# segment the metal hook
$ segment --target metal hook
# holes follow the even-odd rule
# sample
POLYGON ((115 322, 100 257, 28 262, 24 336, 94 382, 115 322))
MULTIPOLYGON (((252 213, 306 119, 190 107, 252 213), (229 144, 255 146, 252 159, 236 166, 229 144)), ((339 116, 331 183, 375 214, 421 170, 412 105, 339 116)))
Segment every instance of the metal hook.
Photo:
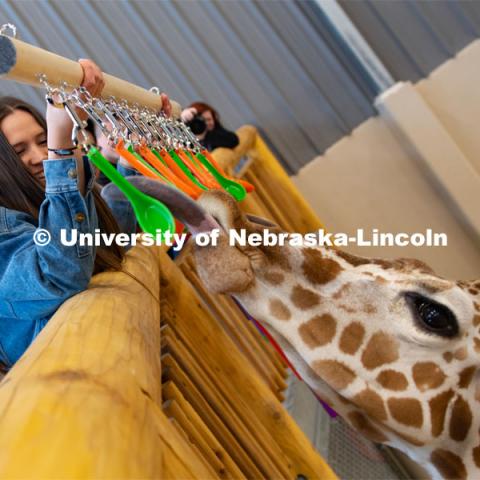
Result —
POLYGON ((16 26, 10 23, 5 23, 7 24, 3 24, 0 28, 0 35, 9 36, 13 38, 16 38, 17 30, 16 26), (12 33, 12 35, 6 35, 6 31, 10 29, 12 33))
POLYGON ((71 119, 74 126, 72 130, 71 140, 76 147, 79 143, 78 137, 80 132, 82 134, 82 138, 80 144, 87 150, 89 146, 88 142, 89 138, 88 133, 85 128, 86 128, 87 122, 80 119, 77 112, 75 111, 75 107, 70 104, 66 99, 63 104, 67 113, 71 119))
POLYGON ((48 92, 52 90, 52 88, 48 83, 46 74, 42 73, 40 73, 35 76, 38 78, 40 84, 42 84, 48 92))
POLYGON ((44 87, 46 90, 45 98, 47 102, 57 108, 64 108, 64 104, 66 97, 65 91, 62 89, 53 87, 48 83, 46 75, 42 73, 36 75, 39 81, 44 87))

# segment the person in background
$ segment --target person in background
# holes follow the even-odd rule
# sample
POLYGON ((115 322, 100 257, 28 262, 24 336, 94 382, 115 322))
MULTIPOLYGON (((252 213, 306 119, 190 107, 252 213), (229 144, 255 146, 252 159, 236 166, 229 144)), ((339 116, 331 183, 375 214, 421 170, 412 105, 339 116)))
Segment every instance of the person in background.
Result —
POLYGON ((181 118, 190 128, 204 148, 210 151, 221 147, 233 149, 239 144, 238 136, 233 132, 229 131, 223 127, 220 121, 219 114, 208 104, 200 102, 196 102, 191 104, 188 108, 182 111, 181 118))

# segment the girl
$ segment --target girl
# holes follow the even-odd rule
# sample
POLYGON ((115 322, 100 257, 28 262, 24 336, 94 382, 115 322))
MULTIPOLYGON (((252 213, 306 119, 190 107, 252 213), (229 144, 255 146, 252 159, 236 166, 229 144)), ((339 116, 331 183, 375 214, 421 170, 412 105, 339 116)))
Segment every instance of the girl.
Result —
MULTIPOLYGON (((46 120, 32 106, 11 97, 0 98, 0 369, 7 371, 23 353, 63 302, 72 296, 86 289, 92 275, 107 269, 120 270, 125 251, 119 246, 63 246, 60 240, 60 229, 76 229, 81 233, 92 233, 98 228, 107 233, 117 233, 119 229, 115 219, 95 187, 94 176, 88 159, 82 156, 80 149, 73 148, 71 139, 72 123, 65 111, 48 105, 46 120)), ((82 83, 94 97, 100 93, 104 85, 102 71, 90 60, 80 60, 85 75, 82 83)))

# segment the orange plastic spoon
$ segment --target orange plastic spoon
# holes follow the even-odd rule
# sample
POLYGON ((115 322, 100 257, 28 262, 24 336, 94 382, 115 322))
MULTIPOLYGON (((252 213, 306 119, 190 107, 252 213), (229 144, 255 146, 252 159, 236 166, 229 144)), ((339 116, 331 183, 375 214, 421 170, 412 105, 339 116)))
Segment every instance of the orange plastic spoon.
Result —
POLYGON ((151 165, 178 188, 193 199, 197 199, 199 197, 199 193, 196 191, 188 184, 182 180, 172 171, 164 165, 148 147, 141 145, 138 150, 139 154, 151 165))
POLYGON ((184 151, 180 149, 176 149, 175 152, 189 169, 198 179, 205 186, 210 189, 220 189, 221 187, 211 175, 209 172, 204 169, 205 168, 198 163, 198 167, 184 151))
POLYGON ((125 149, 123 140, 120 140, 115 147, 115 151, 131 164, 137 171, 150 178, 153 178, 158 180, 162 178, 159 173, 155 173, 136 158, 134 154, 125 149))

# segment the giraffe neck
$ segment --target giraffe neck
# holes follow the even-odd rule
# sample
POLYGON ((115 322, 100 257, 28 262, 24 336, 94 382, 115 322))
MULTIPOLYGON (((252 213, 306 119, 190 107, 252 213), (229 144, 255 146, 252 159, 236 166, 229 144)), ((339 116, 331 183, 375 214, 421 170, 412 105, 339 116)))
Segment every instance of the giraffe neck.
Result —
MULTIPOLYGON (((472 383, 476 367, 472 362, 466 347, 461 344, 446 350, 440 358, 420 358, 405 370, 404 359, 407 354, 393 337, 379 329, 370 329, 367 323, 350 319, 379 314, 368 285, 354 293, 348 280, 341 281, 340 273, 346 264, 332 253, 320 253, 323 268, 310 268, 318 253, 310 251, 306 256, 297 250, 291 253, 281 268, 267 269, 255 278, 255 287, 236 296, 249 312, 263 323, 285 352, 292 363, 313 390, 328 402, 354 427, 372 440, 398 448, 419 464, 427 467, 433 478, 478 478, 480 464, 479 417, 477 413, 475 393, 472 383), (459 371, 454 380, 448 378, 452 366, 459 371), (336 304, 336 316, 327 306, 336 304), (350 320, 341 324, 342 314, 350 320), (321 289, 313 288, 312 285, 322 285, 321 289)), ((399 282, 397 272, 389 272, 387 263, 364 272, 375 286, 382 284, 387 288, 395 281, 399 282)), ((440 290, 446 287, 440 279, 429 285, 440 290)))

